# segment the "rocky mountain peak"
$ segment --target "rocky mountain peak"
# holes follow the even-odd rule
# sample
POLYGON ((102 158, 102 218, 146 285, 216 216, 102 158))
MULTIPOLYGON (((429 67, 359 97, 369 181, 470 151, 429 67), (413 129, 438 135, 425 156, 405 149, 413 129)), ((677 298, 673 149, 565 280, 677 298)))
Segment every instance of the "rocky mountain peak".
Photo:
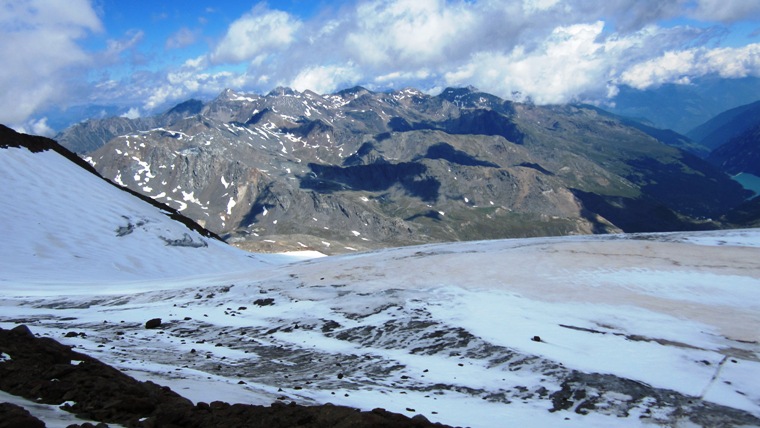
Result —
POLYGON ((277 87, 271 91, 267 95, 267 97, 273 97, 294 96, 299 96, 300 92, 288 87, 277 87))
POLYGON ((166 114, 169 115, 173 114, 189 116, 190 115, 198 114, 202 111, 204 104, 202 101, 195 99, 191 99, 181 103, 170 109, 166 114))

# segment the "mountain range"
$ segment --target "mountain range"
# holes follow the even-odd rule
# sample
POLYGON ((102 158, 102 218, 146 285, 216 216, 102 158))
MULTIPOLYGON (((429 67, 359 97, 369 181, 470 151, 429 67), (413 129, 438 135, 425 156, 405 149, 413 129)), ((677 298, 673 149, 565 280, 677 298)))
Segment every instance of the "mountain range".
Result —
POLYGON ((701 158, 705 149, 682 136, 583 105, 545 106, 510 102, 472 88, 448 88, 435 97, 410 88, 393 92, 374 92, 358 87, 325 96, 281 87, 264 96, 226 90, 209 103, 191 99, 157 116, 136 119, 116 118, 92 120, 75 125, 55 137, 65 146, 85 157, 105 178, 170 206, 241 248, 260 251, 308 249, 332 253, 433 242, 554 235, 706 229, 724 226, 721 218, 752 195, 718 168, 701 158))

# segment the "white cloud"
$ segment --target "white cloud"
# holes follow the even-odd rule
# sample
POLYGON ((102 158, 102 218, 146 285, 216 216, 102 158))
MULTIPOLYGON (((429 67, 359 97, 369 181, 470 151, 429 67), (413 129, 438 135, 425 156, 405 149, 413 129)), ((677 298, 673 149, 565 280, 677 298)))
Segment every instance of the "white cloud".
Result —
POLYGON ((102 31, 101 23, 89 3, 84 0, 73 0, 64 2, 36 0, 25 1, 9 0, 0 5, 0 57, 3 61, 0 73, 0 122, 14 124, 20 123, 50 103, 63 99, 66 95, 67 79, 90 62, 91 58, 76 42, 91 32, 102 31))
POLYGON ((187 59, 183 64, 182 67, 192 69, 200 69, 206 67, 208 64, 208 58, 204 55, 196 58, 187 59))
POLYGON ((32 135, 39 135, 49 137, 55 136, 55 132, 47 123, 47 116, 39 119, 32 119, 28 121, 23 125, 15 127, 15 130, 18 132, 27 134, 32 135))
POLYGON ((265 6, 257 5, 249 12, 231 24, 222 40, 216 47, 210 57, 213 63, 238 63, 248 61, 264 52, 280 50, 290 45, 295 39, 295 35, 301 26, 301 21, 282 11, 269 11, 265 6))
POLYGON ((153 110, 163 105, 170 100, 174 100, 182 98, 187 92, 182 86, 164 85, 153 89, 144 104, 145 110, 153 110))
POLYGON ((738 75, 753 69, 751 52, 745 52, 743 61, 736 62, 739 54, 703 48, 694 54, 695 44, 711 41, 720 31, 683 26, 664 28, 652 24, 659 21, 708 10, 708 0, 610 0, 601 3, 595 0, 526 0, 510 2, 491 0, 367 0, 339 9, 339 13, 317 16, 303 22, 288 13, 260 4, 232 23, 219 43, 206 55, 185 61, 184 65, 167 73, 164 81, 153 86, 142 108, 151 109, 198 93, 215 94, 227 87, 266 92, 273 86, 283 85, 325 93, 360 84, 375 89, 415 86, 423 90, 453 86, 473 85, 502 97, 531 97, 536 103, 561 103, 576 100, 593 101, 615 96, 621 83, 643 88, 667 82, 687 83, 692 74, 706 74, 707 70, 738 75), (248 69, 222 73, 217 70, 225 63, 246 64, 248 69))
POLYGON ((753 44, 738 48, 720 48, 708 49, 703 47, 677 51, 669 51, 657 57, 633 66, 620 75, 619 82, 635 88, 644 89, 666 83, 689 83, 693 78, 709 75, 719 75, 725 78, 740 78, 750 76, 760 77, 760 44, 753 44))
POLYGON ((728 24, 760 18, 760 2, 740 0, 485 0, 353 0, 303 19, 275 8, 278 2, 260 3, 230 23, 207 52, 194 52, 194 58, 176 58, 185 51, 162 52, 197 44, 199 32, 179 25, 166 40, 146 42, 151 34, 135 30, 124 34, 122 38, 106 40, 103 51, 90 55, 77 44, 85 37, 103 27, 87 0, 61 2, 9 0, 0 10, 0 54, 5 60, 0 72, 0 121, 22 124, 35 115, 48 114, 40 108, 63 99, 71 92, 72 83, 83 81, 82 76, 102 76, 96 83, 80 82, 81 99, 91 102, 139 106, 144 115, 191 97, 212 97, 227 87, 249 91, 267 92, 279 84, 324 93, 359 84, 378 90, 413 86, 429 92, 448 86, 473 86, 509 99, 515 91, 540 103, 559 103, 573 100, 596 101, 615 95, 618 84, 644 88, 671 82, 686 83, 701 75, 716 74, 726 77, 760 76, 758 44, 728 49, 719 45, 731 28, 728 24), (152 58, 165 64, 177 61, 161 69, 141 62, 152 58), (157 46, 155 52, 144 52, 147 45, 157 46), (673 22, 691 22, 676 27, 673 22))
POLYGON ((474 21, 473 10, 464 4, 450 4, 443 0, 394 0, 369 2, 359 5, 356 11, 356 29, 346 36, 346 45, 351 55, 356 57, 361 62, 373 65, 383 65, 403 63, 411 65, 417 65, 445 60, 447 53, 456 48, 462 38, 474 21))
POLYGON ((670 51, 657 58, 636 65, 621 74, 619 81, 624 84, 639 89, 644 89, 664 83, 675 82, 688 83, 687 79, 689 72, 693 71, 693 67, 695 63, 696 50, 687 50, 685 51, 670 51))
POLYGON ((570 101, 579 96, 590 91, 608 91, 605 83, 609 80, 611 71, 610 66, 606 61, 617 50, 614 44, 606 45, 597 41, 603 30, 605 23, 597 22, 593 24, 581 24, 564 27, 557 27, 551 34, 537 49, 530 51, 519 45, 509 53, 491 52, 482 52, 473 56, 473 60, 457 70, 444 75, 447 85, 459 86, 469 84, 492 91, 500 95, 509 97, 513 93, 518 92, 525 96, 530 96, 536 103, 561 103, 570 101))
POLYGON ((126 118, 131 119, 135 119, 140 117, 141 116, 140 109, 136 107, 133 107, 120 116, 126 118))
POLYGON ((184 100, 194 96, 213 96, 217 95, 227 88, 245 88, 251 79, 248 75, 235 73, 228 71, 222 71, 211 73, 189 68, 182 68, 168 73, 165 81, 154 82, 144 91, 145 101, 142 106, 145 111, 152 112, 160 108, 167 108, 167 104, 184 100))
POLYGON ((310 90, 322 94, 334 92, 351 85, 358 81, 361 77, 358 71, 350 64, 346 66, 329 65, 331 66, 316 66, 303 69, 288 85, 294 89, 301 91, 310 90))

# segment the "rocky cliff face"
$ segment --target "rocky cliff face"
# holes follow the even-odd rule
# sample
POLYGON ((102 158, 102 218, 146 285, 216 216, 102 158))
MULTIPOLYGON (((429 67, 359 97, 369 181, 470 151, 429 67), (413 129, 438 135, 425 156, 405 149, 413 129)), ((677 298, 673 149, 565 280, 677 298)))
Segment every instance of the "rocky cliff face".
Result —
POLYGON ((174 207, 206 227, 249 249, 267 250, 310 248, 329 253, 426 242, 550 235, 702 228, 716 226, 698 219, 714 217, 739 204, 745 196, 740 186, 706 163, 613 116, 585 106, 536 106, 509 102, 471 88, 448 89, 433 97, 412 89, 380 94, 359 87, 324 96, 280 88, 264 96, 226 91, 206 105, 191 101, 157 117, 129 121, 121 133, 107 120, 77 125, 62 142, 72 147, 82 147, 91 135, 115 135, 100 147, 86 152, 87 159, 105 177, 174 207))

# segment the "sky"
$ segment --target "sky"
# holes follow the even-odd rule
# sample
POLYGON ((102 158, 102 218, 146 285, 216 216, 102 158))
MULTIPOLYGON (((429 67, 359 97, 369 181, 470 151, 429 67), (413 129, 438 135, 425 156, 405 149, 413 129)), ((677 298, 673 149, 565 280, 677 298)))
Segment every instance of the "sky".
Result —
POLYGON ((448 86, 472 86, 507 99, 540 103, 590 102, 600 104, 613 99, 623 85, 643 90, 667 83, 689 84, 699 77, 716 75, 725 78, 760 77, 760 0, 298 0, 262 2, 162 0, 0 0, 0 122, 25 132, 50 135, 57 131, 53 116, 95 114, 94 106, 116 107, 129 118, 154 114, 190 98, 212 99, 225 89, 264 94, 280 85, 324 94, 358 85, 377 91, 414 87, 435 95, 448 86))

